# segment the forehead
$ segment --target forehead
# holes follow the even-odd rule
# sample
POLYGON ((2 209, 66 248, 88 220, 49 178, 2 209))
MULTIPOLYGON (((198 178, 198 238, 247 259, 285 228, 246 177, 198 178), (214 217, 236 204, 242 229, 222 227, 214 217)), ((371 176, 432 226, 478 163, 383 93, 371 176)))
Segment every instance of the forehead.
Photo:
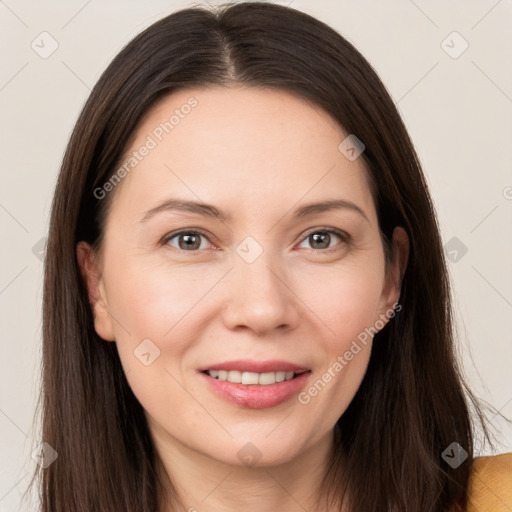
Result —
POLYGON ((135 210, 138 205, 149 207, 171 195, 223 205, 231 205, 235 210, 243 206, 254 213, 261 213, 261 204, 263 200, 269 203, 290 207, 297 203, 317 200, 346 198, 356 202, 370 214, 373 208, 365 166, 361 157, 351 162, 340 151, 338 146, 348 135, 328 113, 300 97, 277 89, 237 86, 227 87, 180 89, 158 101, 144 116, 134 133, 125 151, 125 164, 131 162, 130 169, 116 193, 121 203, 135 210))

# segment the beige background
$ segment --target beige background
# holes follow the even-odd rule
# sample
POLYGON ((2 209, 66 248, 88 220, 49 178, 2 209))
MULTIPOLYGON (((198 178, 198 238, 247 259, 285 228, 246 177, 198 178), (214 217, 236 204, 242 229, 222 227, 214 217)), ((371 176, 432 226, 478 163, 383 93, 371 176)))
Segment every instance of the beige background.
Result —
MULTIPOLYGON (((394 0, 389 2, 289 0, 284 3, 318 17, 345 35, 371 62, 387 86, 400 111, 418 150, 438 211, 444 241, 454 258, 453 244, 464 244, 468 252, 449 263, 454 288, 460 333, 460 352, 469 381, 477 394, 512 419, 512 266, 512 4, 511 0, 459 1, 394 0)), ((1 153, 0 221, 2 241, 0 273, 0 300, 2 349, 1 366, 0 427, 1 436, 0 511, 19 510, 19 497, 35 464, 30 455, 38 443, 32 423, 38 374, 41 328, 42 263, 36 254, 46 233, 53 189, 64 149, 79 112, 97 78, 122 46, 148 25, 177 9, 194 4, 186 1, 69 0, 39 2, 7 0, 0 3, 0 43, 3 49, 0 71, 1 153), (55 52, 44 60, 31 46, 46 37, 45 49, 51 48, 50 36, 39 36, 44 30, 59 44, 55 52)), ((512 451, 512 429, 496 416, 495 421, 502 445, 497 452, 512 451)), ((477 447, 480 453, 491 453, 488 448, 477 447)))

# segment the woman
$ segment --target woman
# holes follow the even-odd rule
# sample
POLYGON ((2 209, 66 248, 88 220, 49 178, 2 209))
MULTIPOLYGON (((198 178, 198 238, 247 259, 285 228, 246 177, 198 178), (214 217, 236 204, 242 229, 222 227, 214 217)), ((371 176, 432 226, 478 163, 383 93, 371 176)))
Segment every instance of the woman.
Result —
MULTIPOLYGON (((264 3, 242 3, 212 11, 196 8, 179 11, 152 25, 124 48, 100 78, 78 120, 65 155, 54 198, 45 267, 44 326, 43 440, 59 455, 41 468, 42 511, 339 511, 414 511, 479 510, 490 478, 506 479, 512 463, 509 455, 474 460, 470 402, 483 422, 478 405, 464 384, 455 361, 449 283, 435 213, 416 153, 393 103, 373 69, 351 44, 323 23, 292 9, 264 3)), ((510 499, 510 490, 493 488, 502 506, 510 499)))

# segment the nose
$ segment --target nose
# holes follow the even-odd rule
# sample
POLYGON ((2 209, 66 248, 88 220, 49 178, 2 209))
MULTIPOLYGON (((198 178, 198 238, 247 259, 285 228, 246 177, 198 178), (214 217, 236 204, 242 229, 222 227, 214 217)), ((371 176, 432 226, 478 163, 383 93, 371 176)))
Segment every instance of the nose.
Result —
POLYGON ((240 258, 236 258, 234 267, 227 277, 225 300, 222 310, 223 320, 227 328, 234 330, 249 329, 259 336, 266 335, 277 329, 282 330, 294 329, 300 318, 300 307, 302 303, 297 294, 290 277, 290 273, 286 266, 278 263, 275 258, 271 258, 265 250, 256 261, 249 263, 240 258))

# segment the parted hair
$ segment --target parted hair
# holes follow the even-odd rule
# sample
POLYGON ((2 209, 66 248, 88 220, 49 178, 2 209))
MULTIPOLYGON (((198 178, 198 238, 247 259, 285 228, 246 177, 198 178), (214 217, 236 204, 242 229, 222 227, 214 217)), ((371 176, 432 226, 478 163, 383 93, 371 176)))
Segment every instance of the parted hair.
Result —
POLYGON ((388 265, 391 257, 390 242, 394 226, 403 226, 411 242, 408 264, 401 283, 400 311, 375 337, 368 368, 355 397, 335 425, 335 443, 318 497, 319 507, 337 507, 345 493, 350 497, 351 512, 433 512, 465 510, 473 458, 474 417, 484 425, 482 410, 466 385, 456 359, 456 340, 449 279, 436 215, 419 160, 395 104, 371 65, 352 44, 330 26, 299 10, 265 2, 243 2, 211 8, 193 7, 177 11, 149 26, 122 49, 99 78, 79 116, 64 155, 53 198, 44 270, 41 390, 37 409, 42 419, 41 439, 58 451, 58 457, 48 468, 37 467, 31 484, 37 480, 42 512, 163 512, 165 503, 171 503, 176 490, 158 476, 162 465, 152 443, 142 407, 130 389, 114 343, 107 343, 95 333, 92 311, 76 257, 76 245, 83 239, 97 249, 102 245, 106 219, 114 193, 100 201, 93 192, 114 174, 129 140, 146 111, 162 97, 183 88, 239 84, 291 92, 327 112, 346 133, 355 134, 366 146, 361 156, 368 173, 388 265), (455 469, 443 460, 442 452, 455 441, 468 453, 468 459, 455 469))

